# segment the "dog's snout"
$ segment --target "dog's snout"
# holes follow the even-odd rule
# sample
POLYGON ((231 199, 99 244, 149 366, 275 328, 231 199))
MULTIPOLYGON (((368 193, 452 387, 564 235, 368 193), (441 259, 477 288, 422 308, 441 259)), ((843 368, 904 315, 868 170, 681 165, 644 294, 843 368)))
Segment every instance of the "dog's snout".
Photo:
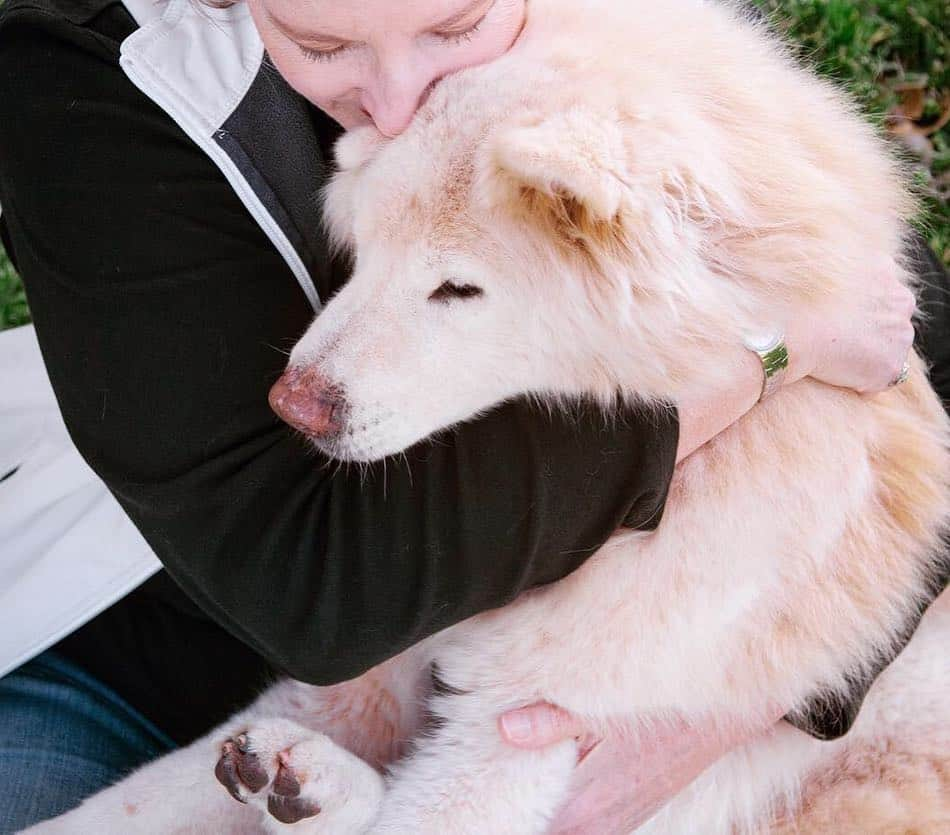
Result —
POLYGON ((323 437, 336 434, 341 427, 344 399, 339 388, 331 384, 317 372, 309 369, 288 368, 272 387, 269 396, 270 406, 279 417, 291 426, 310 436, 323 437))

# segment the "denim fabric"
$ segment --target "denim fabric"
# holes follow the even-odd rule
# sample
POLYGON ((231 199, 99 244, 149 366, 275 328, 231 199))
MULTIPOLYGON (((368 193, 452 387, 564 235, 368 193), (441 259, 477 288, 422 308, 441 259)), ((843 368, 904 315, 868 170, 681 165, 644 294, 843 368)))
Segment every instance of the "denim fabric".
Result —
POLYGON ((6 835, 77 806, 81 800, 120 778, 135 767, 175 747, 171 739, 94 678, 52 652, 47 652, 0 679, 0 835, 6 835))

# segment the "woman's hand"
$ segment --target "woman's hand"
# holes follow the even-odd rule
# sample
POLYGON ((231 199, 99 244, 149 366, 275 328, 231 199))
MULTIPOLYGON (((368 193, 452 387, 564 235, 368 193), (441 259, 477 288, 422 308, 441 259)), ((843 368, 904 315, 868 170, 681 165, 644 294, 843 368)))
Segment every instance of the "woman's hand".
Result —
POLYGON ((546 703, 540 703, 503 714, 499 720, 499 732, 508 744, 522 748, 541 748, 572 737, 578 740, 580 760, 572 786, 573 793, 552 824, 551 835, 579 835, 592 832, 629 832, 645 821, 729 750, 768 732, 786 711, 772 710, 758 723, 731 726, 711 721, 694 727, 684 723, 660 724, 634 737, 619 732, 598 741, 591 737, 581 721, 566 711, 546 703))
MULTIPOLYGON (((900 281, 897 266, 892 264, 871 274, 857 294, 857 310, 831 319, 789 322, 784 335, 789 354, 789 366, 784 380, 785 386, 807 376, 828 384, 864 393, 882 391, 897 379, 912 347, 915 332, 911 321, 915 306, 914 296, 900 281)), ((758 402, 762 389, 762 366, 758 357, 746 348, 736 345, 726 367, 725 383, 713 382, 688 393, 678 404, 680 431, 677 461, 682 460, 742 417, 758 402)))
POLYGON ((913 345, 914 333, 912 318, 917 305, 914 295, 899 279, 898 267, 892 264, 868 276, 855 300, 859 311, 823 321, 791 323, 786 337, 790 358, 789 376, 793 379, 809 376, 828 384, 864 393, 883 391, 897 379, 913 345))

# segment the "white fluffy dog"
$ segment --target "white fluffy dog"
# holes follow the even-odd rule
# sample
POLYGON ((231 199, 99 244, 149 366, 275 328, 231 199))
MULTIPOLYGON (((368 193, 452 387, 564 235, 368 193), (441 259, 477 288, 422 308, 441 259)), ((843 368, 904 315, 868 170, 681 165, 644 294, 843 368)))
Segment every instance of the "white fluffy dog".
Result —
MULTIPOLYGON (((725 354, 763 324, 840 314, 854 304, 867 263, 900 258, 903 225, 913 210, 895 163, 841 95, 796 65, 770 36, 729 8, 696 0, 532 0, 526 31, 509 55, 441 82, 406 134, 390 142, 365 129, 344 136, 326 206, 334 237, 357 254, 354 276, 296 346, 275 399, 302 389, 329 405, 315 442, 337 458, 379 459, 517 394, 531 393, 556 403, 577 395, 594 396, 609 408, 617 396, 661 404, 723 373, 725 354)), ((814 694, 844 692, 896 644, 941 564, 950 497, 947 419, 916 358, 909 382, 870 399, 805 380, 782 390, 677 467, 663 523, 655 533, 619 532, 573 576, 439 634, 352 683, 325 689, 286 681, 212 735, 145 768, 39 832, 250 832, 263 826, 312 833, 528 834, 544 832, 567 795, 577 753, 572 741, 536 753, 508 749, 498 739, 496 715, 542 698, 582 715, 597 729, 677 714, 760 717, 767 706, 803 707, 814 694), (384 777, 374 768, 420 728, 421 699, 433 663, 446 686, 425 705, 438 719, 384 777), (233 802, 211 774, 216 762, 219 777, 241 798, 271 811, 261 816, 233 802)), ((950 612, 945 596, 929 611, 910 646, 876 683, 853 731, 835 743, 814 741, 789 726, 725 758, 639 831, 652 834, 781 831, 844 833, 950 832, 950 612)))

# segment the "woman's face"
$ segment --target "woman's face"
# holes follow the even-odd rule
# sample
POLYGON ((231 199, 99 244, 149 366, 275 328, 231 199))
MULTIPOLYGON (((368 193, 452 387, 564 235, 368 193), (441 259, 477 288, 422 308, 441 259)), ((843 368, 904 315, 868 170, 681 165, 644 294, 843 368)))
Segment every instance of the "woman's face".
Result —
POLYGON ((250 10, 271 60, 292 87, 348 129, 373 122, 382 134, 392 136, 402 133, 436 81, 457 70, 491 61, 508 51, 523 27, 526 0, 248 0, 250 10))

